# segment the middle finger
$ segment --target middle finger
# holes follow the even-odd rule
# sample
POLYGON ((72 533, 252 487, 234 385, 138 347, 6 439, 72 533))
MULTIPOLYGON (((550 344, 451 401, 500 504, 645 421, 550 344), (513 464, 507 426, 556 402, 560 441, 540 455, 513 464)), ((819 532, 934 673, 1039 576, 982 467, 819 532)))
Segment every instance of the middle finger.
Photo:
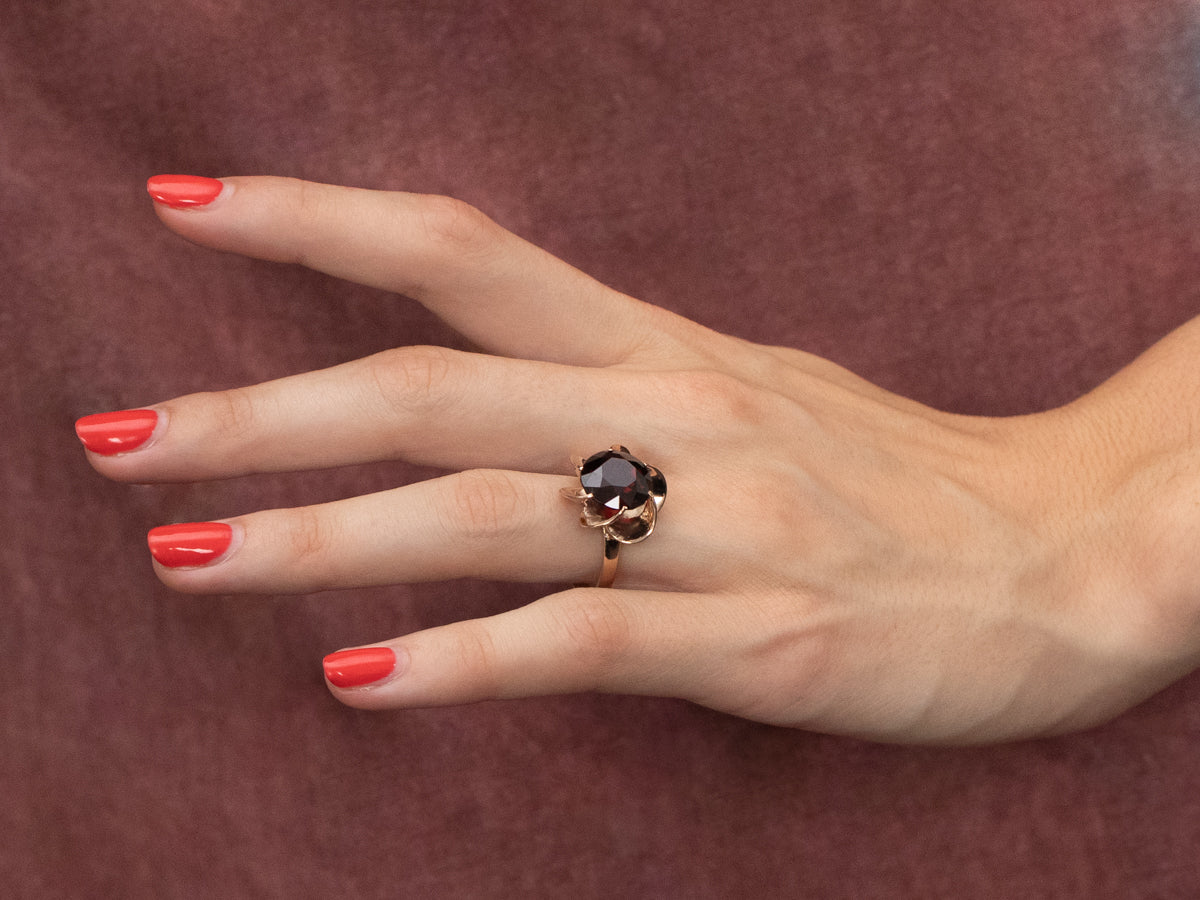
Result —
POLYGON ((632 372, 501 358, 434 347, 411 347, 393 350, 331 368, 228 391, 187 395, 152 407, 158 422, 148 440, 131 451, 108 456, 93 430, 107 427, 103 416, 83 419, 77 426, 84 442, 102 449, 89 455, 93 465, 109 478, 140 483, 201 480, 267 472, 303 470, 395 459, 450 469, 482 467, 565 473, 570 454, 584 455, 613 442, 612 423, 622 422, 623 434, 645 434, 650 425, 640 382, 632 372))

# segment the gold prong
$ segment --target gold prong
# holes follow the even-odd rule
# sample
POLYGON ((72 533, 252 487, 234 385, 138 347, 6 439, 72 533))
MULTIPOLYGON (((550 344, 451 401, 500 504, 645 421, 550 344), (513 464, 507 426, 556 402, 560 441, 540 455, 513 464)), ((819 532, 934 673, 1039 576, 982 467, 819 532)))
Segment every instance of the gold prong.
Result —
POLYGON ((635 520, 640 518, 645 514, 646 508, 650 501, 649 500, 637 507, 628 508, 622 511, 621 518, 628 520, 635 520))
POLYGON ((617 520, 620 516, 619 512, 608 515, 598 515, 593 510, 593 505, 585 502, 582 509, 581 516, 581 523, 588 527, 597 527, 606 526, 617 520))

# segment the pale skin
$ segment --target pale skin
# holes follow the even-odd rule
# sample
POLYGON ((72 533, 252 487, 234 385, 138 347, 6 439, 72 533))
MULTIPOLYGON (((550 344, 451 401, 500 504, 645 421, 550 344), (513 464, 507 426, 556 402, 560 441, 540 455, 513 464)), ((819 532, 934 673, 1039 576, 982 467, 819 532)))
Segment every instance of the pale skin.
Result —
POLYGON ((830 362, 794 349, 760 346, 715 332, 614 291, 508 232, 468 205, 444 197, 365 191, 282 179, 238 177, 205 208, 156 210, 166 226, 200 245, 311 268, 417 299, 486 352, 470 354, 433 347, 403 347, 337 367, 231 391, 188 395, 156 404, 160 422, 151 440, 132 452, 89 459, 108 478, 131 482, 190 481, 399 458, 452 470, 456 474, 335 503, 237 516, 230 550, 207 566, 155 570, 168 586, 188 593, 286 593, 465 577, 572 584, 596 579, 602 544, 559 490, 579 486, 570 462, 619 442, 666 474, 670 494, 653 537, 623 551, 614 588, 570 588, 510 612, 383 640, 396 652, 396 670, 378 684, 330 691, 347 706, 384 710, 590 690, 677 697, 762 722, 885 741, 956 744, 1000 741, 1075 731, 1108 720, 1200 665, 1200 596, 1194 575, 1200 536, 1200 448, 1193 430, 1200 411, 1200 321, 1180 328, 1098 389, 1059 410, 1002 420, 946 414, 884 391, 830 362))

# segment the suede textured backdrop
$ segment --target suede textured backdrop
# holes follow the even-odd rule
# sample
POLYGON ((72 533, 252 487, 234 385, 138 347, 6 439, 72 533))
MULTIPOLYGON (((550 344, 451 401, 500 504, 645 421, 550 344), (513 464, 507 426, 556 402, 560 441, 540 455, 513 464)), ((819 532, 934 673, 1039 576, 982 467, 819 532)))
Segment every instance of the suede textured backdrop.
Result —
POLYGON ((1 486, 0 893, 7 897, 1195 897, 1200 891, 1200 677, 1188 678, 1106 727, 1068 738, 965 752, 883 747, 751 724, 672 700, 583 695, 381 715, 343 709, 322 687, 319 662, 326 651, 530 602, 550 587, 464 582, 286 597, 184 597, 157 584, 143 542, 148 527, 378 491, 427 474, 399 464, 178 486, 121 486, 93 474, 70 430, 74 417, 323 367, 403 343, 462 343, 415 304, 308 272, 199 250, 160 228, 141 185, 151 173, 284 174, 337 183, 455 194, 611 285, 749 339, 791 344, 826 355, 884 386, 947 410, 998 415, 1039 410, 1077 397, 1200 308, 1200 7, 1184 0, 1000 0, 667 0, 416 2, 297 0, 8 0, 0 14, 0 395, 5 447, 1 486))

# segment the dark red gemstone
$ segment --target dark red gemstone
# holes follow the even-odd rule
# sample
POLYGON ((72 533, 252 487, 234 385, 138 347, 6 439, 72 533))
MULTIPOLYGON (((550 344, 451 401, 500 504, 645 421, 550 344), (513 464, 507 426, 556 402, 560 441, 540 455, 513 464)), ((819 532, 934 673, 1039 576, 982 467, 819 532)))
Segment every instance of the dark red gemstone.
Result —
POLYGON ((613 513, 642 506, 651 498, 649 468, 626 452, 609 450, 590 456, 581 467, 580 478, 583 488, 591 495, 592 499, 613 513))

